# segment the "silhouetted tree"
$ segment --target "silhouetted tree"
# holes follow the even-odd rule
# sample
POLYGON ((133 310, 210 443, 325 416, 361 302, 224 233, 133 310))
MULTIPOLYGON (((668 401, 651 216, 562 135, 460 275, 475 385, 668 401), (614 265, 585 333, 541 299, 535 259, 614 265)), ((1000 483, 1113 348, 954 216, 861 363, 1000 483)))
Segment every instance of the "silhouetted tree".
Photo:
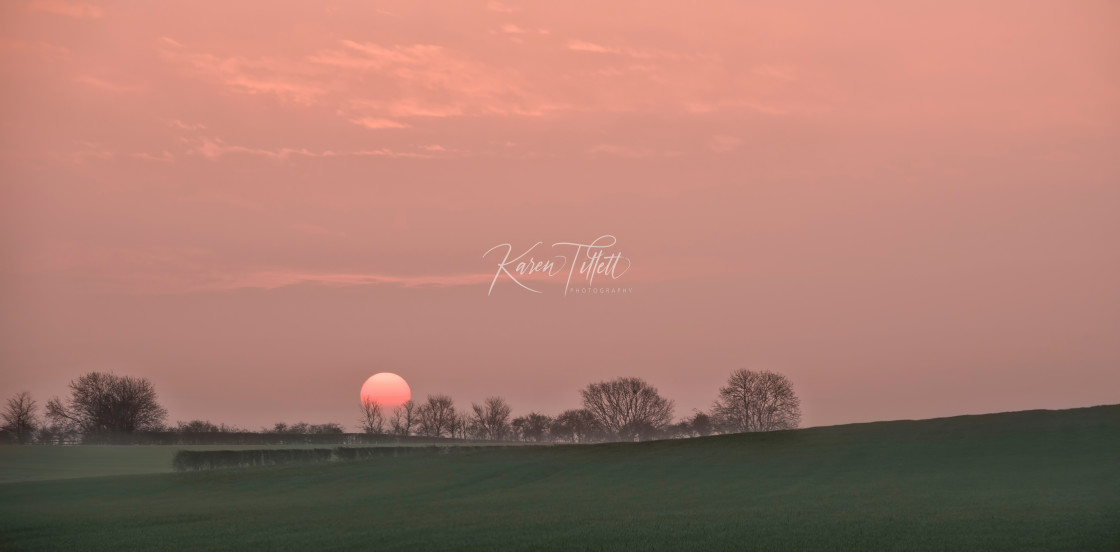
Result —
POLYGON ((411 400, 409 400, 394 409, 393 416, 390 421, 390 429, 393 434, 398 435, 406 436, 411 434, 417 422, 417 411, 419 407, 411 400))
POLYGON ((455 412, 453 404, 453 400, 449 395, 428 395, 426 402, 417 409, 417 419, 419 431, 422 435, 433 437, 441 437, 451 429, 455 412))
POLYGON ((654 426, 651 422, 644 420, 636 420, 625 425, 619 430, 618 435, 621 440, 630 441, 644 441, 656 439, 664 437, 669 438, 673 437, 670 424, 666 424, 659 426, 654 426))
POLYGON ((38 404, 32 398, 29 392, 20 392, 7 400, 6 406, 0 417, 2 417, 4 430, 11 433, 18 443, 23 444, 30 443, 39 424, 36 412, 38 404))
POLYGON ((360 427, 363 432, 369 434, 380 434, 384 433, 384 420, 380 404, 372 399, 366 398, 362 400, 361 409, 362 414, 359 420, 360 427))
POLYGON ((660 396, 656 388, 638 378, 623 378, 591 384, 581 391, 584 408, 592 414, 598 426, 610 434, 625 438, 639 437, 649 435, 651 431, 657 431, 671 423, 673 414, 673 402, 660 396))
POLYGON ((157 402, 157 394, 151 382, 147 379, 128 376, 118 376, 111 373, 90 372, 70 382, 71 396, 65 404, 57 397, 47 402, 47 416, 58 425, 71 427, 84 434, 103 432, 133 432, 139 430, 160 430, 167 411, 157 402))
POLYGON ((471 417, 463 412, 455 411, 451 417, 449 427, 449 436, 453 438, 465 439, 471 426, 471 417))
POLYGON ((711 417, 709 415, 702 412, 696 412, 692 418, 688 422, 692 433, 697 436, 707 436, 712 434, 713 429, 711 417))
POLYGON ((208 421, 200 420, 194 420, 189 422, 177 421, 176 431, 180 433, 215 433, 222 432, 222 428, 208 421))
POLYGON ((78 434, 72 425, 53 422, 47 424, 42 424, 36 434, 36 442, 44 444, 58 444, 60 445, 78 441, 78 434))
POLYGON ((547 439, 549 428, 552 423, 552 419, 546 415, 535 412, 532 412, 526 416, 515 418, 510 425, 522 440, 539 442, 547 439))
POLYGON ((481 439, 502 440, 508 437, 510 429, 509 421, 511 413, 511 407, 501 397, 487 397, 481 405, 472 403, 473 417, 472 422, 481 439))
POLYGON ((563 412, 554 419, 550 428, 550 434, 553 439, 577 443, 596 440, 602 436, 594 416, 587 409, 571 409, 563 412))
POLYGON ((719 397, 713 406, 713 413, 719 424, 729 431, 744 432, 769 431, 796 428, 800 421, 800 402, 793 390, 792 383, 783 375, 768 371, 741 370, 733 371, 726 386, 720 389, 719 397))
POLYGON ((281 422, 275 424, 272 429, 263 429, 262 432, 267 433, 304 435, 317 434, 340 434, 345 432, 341 425, 337 423, 312 424, 301 421, 291 425, 281 422))

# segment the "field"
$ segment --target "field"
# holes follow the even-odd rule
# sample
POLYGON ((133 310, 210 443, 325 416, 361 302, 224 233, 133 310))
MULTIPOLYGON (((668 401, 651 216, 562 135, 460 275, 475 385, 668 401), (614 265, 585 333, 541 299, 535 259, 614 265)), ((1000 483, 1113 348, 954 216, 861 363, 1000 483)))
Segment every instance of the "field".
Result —
MULTIPOLYGON (((6 466, 14 453, 2 450, 7 481, 0 484, 0 543, 15 550, 197 550, 201 549, 336 550, 524 549, 743 550, 1120 550, 1120 405, 1061 411, 1034 411, 916 421, 887 422, 646 443, 512 448, 447 455, 427 455, 333 464, 179 473, 144 473, 169 469, 170 452, 123 446, 104 454, 120 455, 122 475, 18 482, 6 466)), ((98 455, 79 448, 23 447, 17 454, 42 455, 52 464, 86 461, 98 455)))
MULTIPOLYGON (((340 445, 320 444, 316 445, 204 445, 170 446, 148 445, 110 446, 0 446, 0 484, 13 482, 92 477, 114 475, 172 473, 172 459, 178 450, 240 450, 318 448, 332 448, 340 445)), ((420 441, 414 444, 396 444, 391 446, 404 447, 416 446, 421 447, 431 446, 430 442, 420 441)), ((486 446, 493 443, 465 441, 460 444, 475 446, 486 446)), ((500 446, 528 446, 522 443, 504 443, 500 446)), ((461 443, 452 442, 445 446, 457 446, 461 443)))

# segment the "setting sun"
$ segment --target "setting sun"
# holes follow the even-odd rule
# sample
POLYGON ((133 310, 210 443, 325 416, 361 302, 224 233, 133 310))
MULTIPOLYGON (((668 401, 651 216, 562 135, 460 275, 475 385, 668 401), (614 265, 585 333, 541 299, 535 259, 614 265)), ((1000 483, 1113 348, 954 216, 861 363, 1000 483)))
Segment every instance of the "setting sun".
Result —
POLYGON ((410 400, 411 392, 409 385, 402 377, 394 373, 382 372, 369 377, 364 383, 361 389, 360 396, 362 402, 373 401, 384 407, 396 407, 410 400))

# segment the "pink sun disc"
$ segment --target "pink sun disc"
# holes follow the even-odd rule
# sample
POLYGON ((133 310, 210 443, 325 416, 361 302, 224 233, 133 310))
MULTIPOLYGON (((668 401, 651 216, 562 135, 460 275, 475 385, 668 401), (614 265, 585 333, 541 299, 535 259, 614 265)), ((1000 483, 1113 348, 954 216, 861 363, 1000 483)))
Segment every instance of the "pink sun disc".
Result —
POLYGON ((399 375, 387 372, 375 374, 367 379, 362 386, 360 396, 361 402, 373 401, 385 408, 393 408, 407 402, 411 397, 411 391, 407 382, 399 375))

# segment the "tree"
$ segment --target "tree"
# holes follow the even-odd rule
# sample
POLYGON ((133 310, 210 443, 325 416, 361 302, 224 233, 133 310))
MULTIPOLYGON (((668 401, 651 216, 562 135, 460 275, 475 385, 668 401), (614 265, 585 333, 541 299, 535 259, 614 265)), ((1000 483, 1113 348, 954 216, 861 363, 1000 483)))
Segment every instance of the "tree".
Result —
POLYGON ((456 411, 452 416, 449 423, 448 432, 451 438, 465 439, 469 430, 472 425, 472 418, 465 413, 456 411))
POLYGON ((176 432, 181 433, 214 433, 223 432, 223 428, 216 425, 207 420, 194 420, 189 422, 185 422, 181 421, 177 422, 176 432))
POLYGON ((711 417, 709 415, 702 412, 696 412, 690 420, 687 420, 689 426, 692 434, 699 436, 710 436, 713 430, 711 417))
POLYGON ((539 442, 547 439, 549 429, 552 423, 552 419, 546 415, 535 412, 532 412, 525 416, 517 418, 512 421, 511 426, 515 432, 519 435, 522 440, 539 442))
POLYGON ((362 431, 368 434, 380 434, 384 433, 384 419, 382 413, 380 404, 372 399, 364 398, 361 405, 361 416, 359 420, 360 427, 362 431))
POLYGON ((405 436, 410 435, 417 421, 417 414, 418 406, 411 400, 409 400, 394 409, 392 418, 390 421, 390 430, 393 434, 405 436))
POLYGON ((120 376, 110 373, 90 372, 70 382, 70 397, 65 404, 57 397, 47 402, 47 417, 60 425, 71 427, 82 433, 153 431, 161 429, 167 411, 158 403, 156 391, 152 383, 147 379, 129 376, 120 376))
POLYGON ((797 428, 800 421, 800 401, 794 392, 791 381, 783 375, 768 371, 752 371, 740 369, 733 372, 729 378, 726 386, 721 388, 712 413, 721 425, 730 431, 743 432, 768 431, 797 428))
POLYGON ((3 429, 14 435, 18 443, 23 444, 30 442, 39 424, 36 412, 38 404, 32 398, 29 392, 20 392, 7 400, 6 408, 0 416, 4 420, 3 429))
POLYGON ((456 414, 453 404, 453 400, 450 396, 437 394, 428 396, 426 402, 417 409, 417 418, 420 434, 432 437, 441 437, 445 433, 449 433, 454 423, 453 419, 456 414))
POLYGON ((555 418, 550 428, 550 435, 555 439, 578 443, 596 439, 602 436, 595 418, 587 409, 571 409, 563 412, 555 418))
POLYGON ((591 384, 581 391, 584 407, 594 418, 598 426, 612 435, 623 437, 648 436, 651 430, 658 430, 671 423, 674 409, 673 402, 660 396, 656 388, 638 378, 623 378, 591 384))
POLYGON ((703 412, 695 411, 691 417, 685 418, 674 424, 662 432, 662 436, 668 438, 687 438, 699 436, 707 436, 711 434, 713 430, 713 426, 711 416, 703 412))
POLYGON ((499 397, 487 397, 482 404, 472 404, 473 415, 472 422, 477 429, 480 437, 484 439, 501 440, 507 438, 510 430, 509 420, 511 413, 511 408, 505 400, 499 397))

